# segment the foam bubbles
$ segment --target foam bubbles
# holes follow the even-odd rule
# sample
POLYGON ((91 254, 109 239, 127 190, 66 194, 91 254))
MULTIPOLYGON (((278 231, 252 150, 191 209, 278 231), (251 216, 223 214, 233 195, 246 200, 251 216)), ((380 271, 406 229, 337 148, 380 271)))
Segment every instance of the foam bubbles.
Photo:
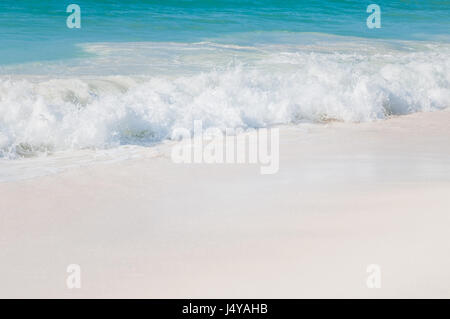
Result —
MULTIPOLYGON (((450 47, 443 45, 421 49, 394 49, 378 45, 372 47, 362 46, 352 50, 327 49, 323 47, 276 47, 258 48, 258 54, 248 48, 242 49, 231 64, 219 64, 213 68, 191 68, 191 72, 170 73, 158 72, 136 75, 131 74, 114 76, 105 75, 25 76, 0 76, 0 154, 4 157, 30 156, 61 150, 92 148, 97 149, 111 148, 126 144, 151 145, 169 137, 173 127, 192 128, 193 120, 203 120, 204 126, 254 128, 274 125, 334 120, 356 122, 385 118, 389 116, 421 111, 430 111, 448 107, 450 102, 450 47)), ((221 62, 239 49, 232 47, 233 52, 223 52, 229 48, 213 48, 209 45, 208 54, 222 55, 221 62)), ((190 68, 190 64, 184 64, 183 71, 190 68)), ((192 65, 198 66, 200 62, 195 60, 192 65)), ((145 64, 145 58, 138 63, 145 64)))

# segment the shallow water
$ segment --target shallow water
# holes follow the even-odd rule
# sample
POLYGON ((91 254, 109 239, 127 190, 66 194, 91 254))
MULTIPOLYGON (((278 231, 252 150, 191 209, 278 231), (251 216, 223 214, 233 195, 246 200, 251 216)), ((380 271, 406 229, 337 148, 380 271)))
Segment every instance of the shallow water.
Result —
POLYGON ((382 28, 368 29, 366 6, 372 1, 92 1, 77 1, 81 8, 81 29, 66 28, 67 8, 59 1, 6 1, 0 2, 0 157, 11 159, 82 149, 112 149, 126 145, 150 146, 167 139, 175 127, 192 128, 193 120, 202 120, 204 127, 235 128, 256 128, 284 124, 318 123, 331 120, 354 122, 370 121, 413 112, 438 110, 450 106, 450 1, 378 1, 382 14, 382 28))

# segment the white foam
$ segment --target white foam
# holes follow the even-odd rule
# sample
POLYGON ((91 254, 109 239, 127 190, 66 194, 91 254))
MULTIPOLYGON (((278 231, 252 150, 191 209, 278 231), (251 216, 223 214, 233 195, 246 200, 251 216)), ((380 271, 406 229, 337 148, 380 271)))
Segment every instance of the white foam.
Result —
MULTIPOLYGON (((346 121, 367 121, 384 118, 392 114, 403 114, 420 111, 430 111, 448 107, 450 103, 450 46, 445 44, 407 43, 353 42, 349 46, 342 42, 297 46, 261 46, 257 47, 217 46, 205 43, 187 45, 173 44, 92 44, 89 50, 97 52, 97 57, 69 62, 65 65, 48 63, 46 67, 53 71, 44 76, 28 75, 0 75, 0 142, 1 156, 12 158, 56 151, 88 148, 103 149, 129 144, 147 145, 167 139, 174 127, 192 127, 194 120, 203 120, 204 126, 253 128, 302 122, 318 122, 331 119, 346 121), (126 72, 127 67, 133 60, 139 72, 126 72), (110 76, 115 65, 120 75, 110 76), (164 62, 172 72, 164 72, 164 62)), ((16 66, 21 72, 25 71, 25 66, 16 66)))

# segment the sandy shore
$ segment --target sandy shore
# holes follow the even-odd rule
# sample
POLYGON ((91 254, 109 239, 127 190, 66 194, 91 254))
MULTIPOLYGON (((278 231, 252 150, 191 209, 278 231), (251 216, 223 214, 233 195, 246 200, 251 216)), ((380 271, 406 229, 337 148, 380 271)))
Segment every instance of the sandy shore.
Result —
POLYGON ((280 169, 276 175, 260 175, 258 165, 200 165, 174 164, 167 153, 155 158, 139 159, 67 170, 63 173, 21 181, 0 183, 0 297, 173 297, 293 298, 304 297, 450 297, 450 111, 416 114, 373 123, 355 124, 331 123, 325 126, 309 126, 280 129, 280 169), (81 289, 68 289, 66 285, 68 264, 78 264, 81 268, 81 289), (381 288, 369 289, 366 284, 369 264, 378 264, 381 270, 381 288))

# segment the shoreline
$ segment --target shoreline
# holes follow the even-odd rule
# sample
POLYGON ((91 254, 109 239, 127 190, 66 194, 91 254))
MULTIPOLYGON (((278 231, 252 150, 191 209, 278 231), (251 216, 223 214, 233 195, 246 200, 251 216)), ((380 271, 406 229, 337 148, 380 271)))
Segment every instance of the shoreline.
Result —
POLYGON ((59 174, 0 183, 0 261, 0 297, 119 298, 351 298, 417 298, 450 298, 450 235, 448 231, 450 224, 450 129, 450 110, 405 115, 381 121, 355 124, 333 122, 323 126, 280 127, 280 154, 279 173, 272 175, 259 175, 259 165, 175 164, 170 161, 170 147, 159 149, 160 155, 70 169, 59 174), (80 264, 82 272, 82 289, 66 289, 67 265, 80 264), (381 265, 381 289, 370 289, 366 287, 367 265, 381 265))

